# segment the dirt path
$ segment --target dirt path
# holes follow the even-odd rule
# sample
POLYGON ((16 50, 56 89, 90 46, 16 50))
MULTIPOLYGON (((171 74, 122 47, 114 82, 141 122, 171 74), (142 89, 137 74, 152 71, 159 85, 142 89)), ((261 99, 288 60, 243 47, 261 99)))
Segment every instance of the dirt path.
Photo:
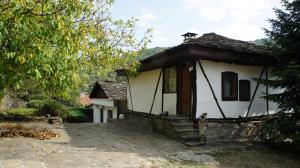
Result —
POLYGON ((17 167, 26 167, 30 168, 41 167, 51 168, 70 167, 74 168, 81 167, 97 167, 101 168, 108 167, 143 167, 148 168, 157 167, 217 167, 218 164, 211 155, 203 154, 197 154, 192 150, 176 141, 160 135, 153 133, 147 123, 143 124, 130 121, 119 121, 121 120, 106 124, 74 124, 52 125, 41 123, 24 123, 24 125, 42 128, 47 128, 55 131, 59 133, 61 137, 44 141, 21 137, 15 138, 0 138, 0 168, 17 167))
POLYGON ((177 141, 152 132, 150 123, 141 122, 135 122, 123 120, 119 120, 111 123, 103 124, 74 124, 52 125, 44 123, 23 123, 23 125, 39 128, 47 128, 59 133, 61 137, 48 140, 40 140, 20 137, 16 138, 0 138, 0 168, 98 168, 108 168, 106 167, 127 168, 165 168, 191 168, 214 168, 218 167, 233 168, 279 168, 283 167, 288 168, 300 168, 300 157, 286 154, 282 152, 257 149, 253 148, 239 148, 242 146, 219 144, 210 144, 195 148, 188 148, 177 141))

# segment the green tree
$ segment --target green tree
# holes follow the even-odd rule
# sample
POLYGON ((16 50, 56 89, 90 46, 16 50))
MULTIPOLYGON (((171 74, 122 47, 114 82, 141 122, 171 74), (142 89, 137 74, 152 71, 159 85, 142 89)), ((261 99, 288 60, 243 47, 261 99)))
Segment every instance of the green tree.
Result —
POLYGON ((285 90, 281 93, 277 94, 272 94, 266 97, 271 100, 279 104, 279 108, 283 111, 292 111, 299 114, 300 112, 300 0, 289 1, 287 0, 282 0, 283 9, 274 9, 276 15, 276 19, 270 19, 271 26, 272 26, 270 30, 265 29, 266 34, 267 34, 271 41, 272 42, 267 43, 273 52, 274 57, 278 60, 279 66, 272 71, 272 75, 276 77, 276 80, 271 80, 266 83, 275 88, 281 88, 285 90))
POLYGON ((0 3, 0 75, 2 88, 12 87, 19 88, 29 83, 34 83, 34 87, 43 90, 51 97, 51 95, 66 97, 70 91, 77 89, 82 80, 80 74, 83 72, 96 71, 103 74, 116 68, 125 68, 134 71, 138 64, 135 58, 140 52, 148 44, 150 35, 150 30, 147 31, 142 39, 137 39, 134 32, 136 19, 125 20, 115 20, 111 18, 109 10, 114 0, 89 0, 85 1, 79 0, 2 0, 0 3))

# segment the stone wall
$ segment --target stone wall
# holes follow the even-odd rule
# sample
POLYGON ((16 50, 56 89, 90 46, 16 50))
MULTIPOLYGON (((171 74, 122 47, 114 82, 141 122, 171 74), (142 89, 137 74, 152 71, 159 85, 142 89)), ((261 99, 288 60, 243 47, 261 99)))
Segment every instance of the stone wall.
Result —
POLYGON ((171 120, 167 118, 169 117, 159 116, 154 116, 152 119, 152 121, 153 131, 158 133, 161 134, 165 135, 172 138, 176 138, 177 140, 178 136, 178 135, 174 129, 174 128, 171 123, 171 120))
POLYGON ((232 141, 244 142, 249 141, 260 141, 261 139, 261 135, 262 121, 257 121, 237 122, 225 122, 219 121, 209 122, 208 120, 207 125, 206 134, 206 138, 207 142, 211 142, 232 141))
MULTIPOLYGON (((206 124, 206 130, 205 134, 207 143, 222 142, 252 142, 261 140, 261 134, 262 122, 261 120, 249 121, 242 121, 237 120, 233 121, 228 121, 224 120, 212 121, 208 120, 206 124)), ((153 126, 153 131, 174 138, 179 139, 178 135, 171 124, 171 121, 166 117, 154 115, 151 115, 147 113, 129 111, 125 113, 125 119, 137 121, 145 123, 146 122, 153 126)))
POLYGON ((0 99, 0 109, 15 108, 20 108, 27 107, 27 102, 19 98, 14 98, 8 95, 5 95, 4 97, 0 99))
POLYGON ((151 120, 154 116, 155 115, 151 115, 148 113, 138 112, 132 111, 128 111, 124 113, 124 115, 125 119, 129 120, 144 121, 151 122, 151 120))

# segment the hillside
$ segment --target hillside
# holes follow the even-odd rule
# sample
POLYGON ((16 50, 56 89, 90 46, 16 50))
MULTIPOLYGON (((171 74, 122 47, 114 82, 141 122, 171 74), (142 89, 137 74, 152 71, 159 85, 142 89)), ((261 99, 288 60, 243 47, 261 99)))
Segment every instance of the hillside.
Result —
POLYGON ((138 60, 141 60, 153 55, 163 51, 169 48, 165 47, 154 47, 156 48, 151 48, 144 50, 140 56, 139 55, 138 60))
POLYGON ((253 43, 257 45, 265 45, 266 40, 268 42, 270 42, 270 39, 264 38, 260 38, 262 39, 257 39, 253 41, 248 41, 251 43, 253 43))

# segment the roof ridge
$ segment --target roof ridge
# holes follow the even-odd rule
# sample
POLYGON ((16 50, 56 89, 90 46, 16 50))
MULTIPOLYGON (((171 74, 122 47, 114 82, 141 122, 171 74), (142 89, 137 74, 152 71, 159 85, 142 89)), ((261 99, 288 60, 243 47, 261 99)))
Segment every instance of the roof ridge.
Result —
POLYGON ((196 44, 200 46, 207 47, 217 48, 227 50, 232 50, 238 52, 258 53, 263 54, 269 54, 271 53, 266 46, 259 45, 246 41, 235 39, 220 35, 213 32, 210 33, 206 33, 199 37, 195 39, 190 40, 187 44, 196 44))
POLYGON ((212 33, 205 33, 201 36, 195 39, 199 39, 204 36, 212 35, 221 37, 227 39, 240 42, 245 43, 246 43, 260 47, 267 48, 264 46, 255 44, 248 41, 240 40, 241 39, 236 39, 228 37, 218 34, 214 32, 210 32, 212 33))

